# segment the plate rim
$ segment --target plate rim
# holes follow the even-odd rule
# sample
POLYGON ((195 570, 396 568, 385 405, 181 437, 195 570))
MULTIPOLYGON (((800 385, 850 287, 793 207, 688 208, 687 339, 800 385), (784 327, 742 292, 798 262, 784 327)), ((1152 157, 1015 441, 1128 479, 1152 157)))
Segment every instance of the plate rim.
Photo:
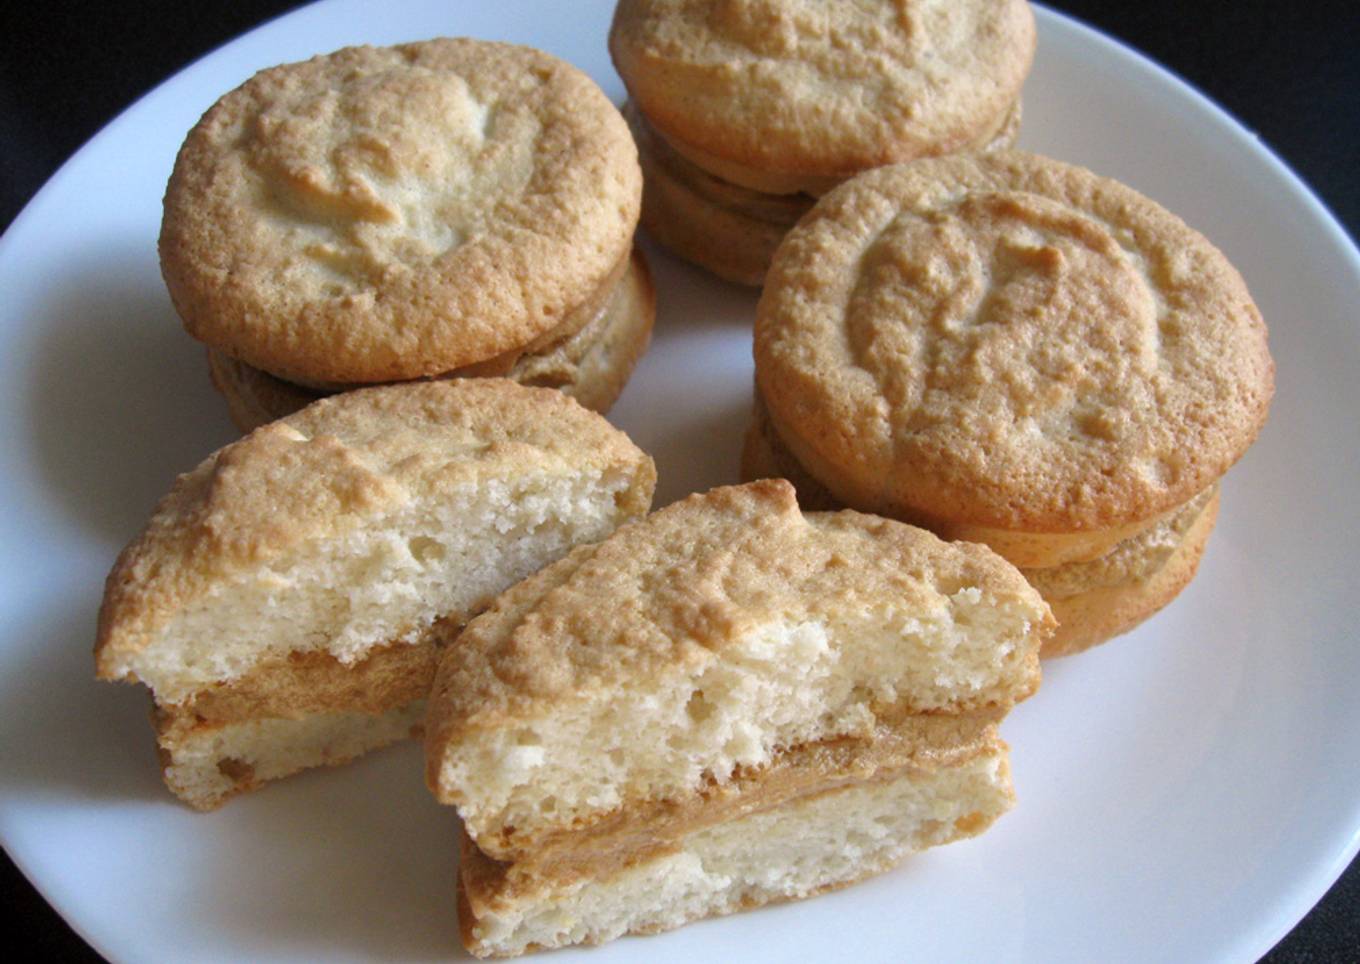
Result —
MULTIPOLYGON (((1254 135, 1236 118, 1188 80, 1127 43, 1105 33, 1080 18, 1033 3, 1040 28, 1067 30, 1079 35, 1082 42, 1106 47, 1156 74, 1190 98, 1198 109, 1214 118, 1221 133, 1227 134, 1243 149, 1264 160, 1274 175, 1304 204, 1311 221, 1325 232, 1328 245, 1338 253, 1360 289, 1360 249, 1346 228, 1313 189, 1269 144, 1254 135)), ((152 100, 166 96, 166 92, 245 39, 272 30, 289 29, 289 22, 315 13, 320 7, 340 7, 346 0, 315 0, 307 4, 281 13, 216 46, 150 88, 105 123, 58 167, 13 219, 0 238, 0 273, 11 259, 11 254, 52 196, 59 194, 84 158, 102 149, 102 144, 152 100)), ((1341 876, 1360 851, 1360 799, 1354 800, 1345 820, 1338 818, 1337 838, 1346 838, 1343 846, 1333 851, 1330 861, 1312 863, 1297 886, 1276 894, 1275 912, 1245 928, 1225 951, 1260 957, 1286 936, 1341 876)), ((0 841, 22 874, 77 934, 98 952, 115 960, 118 956, 94 940, 79 920, 52 901, 49 890, 5 842, 4 823, 0 822, 0 841)))

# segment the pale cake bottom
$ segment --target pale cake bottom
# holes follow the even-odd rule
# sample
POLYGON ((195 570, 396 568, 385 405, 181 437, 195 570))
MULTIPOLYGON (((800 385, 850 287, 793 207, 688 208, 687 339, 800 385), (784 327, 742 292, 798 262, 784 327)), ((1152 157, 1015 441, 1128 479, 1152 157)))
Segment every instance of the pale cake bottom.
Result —
POLYGON ((356 712, 333 712, 312 714, 295 719, 264 718, 176 732, 159 717, 157 728, 165 782, 175 794, 199 810, 215 809, 232 796, 308 768, 342 764, 373 750, 420 734, 425 702, 422 698, 379 714, 356 712))
POLYGON ((340 764, 379 747, 417 735, 423 722, 422 710, 439 656, 438 634, 463 624, 467 619, 450 617, 410 642, 395 642, 372 648, 362 660, 348 665, 325 653, 292 653, 285 657, 262 661, 242 676, 204 689, 180 702, 154 706, 153 718, 165 782, 172 792, 198 810, 214 810, 231 797, 303 769, 340 764))
POLYGON ((981 833, 1013 804, 1006 746, 995 739, 981 752, 956 765, 927 770, 908 768, 889 778, 857 782, 698 829, 659 854, 651 854, 600 879, 585 876, 569 881, 545 878, 537 888, 520 877, 513 886, 504 866, 487 859, 465 835, 459 885, 460 925, 466 947, 477 957, 510 957, 529 950, 605 942, 626 934, 657 933, 706 917, 724 915, 773 902, 803 898, 883 872, 914 852, 981 833))

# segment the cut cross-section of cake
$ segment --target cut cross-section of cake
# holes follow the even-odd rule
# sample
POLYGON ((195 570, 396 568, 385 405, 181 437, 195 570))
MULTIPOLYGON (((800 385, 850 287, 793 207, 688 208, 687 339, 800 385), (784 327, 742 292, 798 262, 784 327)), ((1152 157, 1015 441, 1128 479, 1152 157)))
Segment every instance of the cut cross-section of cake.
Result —
POLYGON ((95 649, 99 677, 144 682, 152 691, 164 774, 170 789, 197 808, 210 809, 232 794, 306 767, 346 760, 418 730, 437 661, 437 640, 485 608, 504 589, 583 543, 602 539, 623 521, 646 513, 656 477, 652 460, 605 420, 557 392, 489 379, 399 385, 336 395, 262 428, 215 453, 175 483, 143 531, 120 556, 108 578, 95 649))
POLYGON ((911 851, 979 833, 1011 805, 1009 773, 995 723, 1039 686, 1038 648, 1054 626, 1048 607, 1014 567, 981 545, 947 543, 910 525, 852 512, 802 514, 788 482, 765 481, 696 495, 619 530, 599 545, 585 546, 507 591, 443 652, 427 715, 427 780, 439 800, 456 805, 467 833, 460 879, 464 942, 477 955, 500 955, 672 928, 693 919, 815 893, 885 869, 911 851))

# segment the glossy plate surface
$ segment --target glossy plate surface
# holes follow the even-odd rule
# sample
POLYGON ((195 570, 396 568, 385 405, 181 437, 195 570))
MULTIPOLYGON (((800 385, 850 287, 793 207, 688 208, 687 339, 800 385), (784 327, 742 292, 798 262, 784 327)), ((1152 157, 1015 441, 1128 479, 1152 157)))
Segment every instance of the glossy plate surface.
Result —
MULTIPOLYGON (((1087 165, 1147 192, 1215 241, 1242 271, 1270 325, 1280 391, 1263 438, 1225 481, 1222 515, 1198 578, 1172 607, 1128 638, 1048 667, 1043 691, 1006 722, 1021 805, 981 839, 923 855, 894 872, 843 892, 551 959, 685 961, 720 959, 898 961, 1254 960, 1303 915, 1355 853, 1360 822, 1360 649, 1355 638, 1358 455, 1360 258, 1333 221, 1294 177, 1227 116, 1151 63, 1073 23, 1040 10, 1041 45, 1026 93, 1023 146, 1087 165)), ((60 170, 0 242, 1 597, 6 617, 0 632, 0 839, 37 886, 95 947, 115 961, 443 960, 460 955, 453 916, 455 820, 426 794, 415 744, 376 754, 344 770, 303 774, 202 817, 175 803, 159 783, 143 692, 93 682, 90 650, 104 573, 174 477, 233 436, 198 347, 180 332, 155 264, 160 198, 180 139, 207 105, 257 69, 357 42, 388 43, 453 33, 535 44, 582 66, 621 99, 603 44, 612 3, 327 0, 262 27, 199 62, 131 107, 60 170)), ((654 344, 612 417, 659 462, 658 504, 733 479, 751 391, 749 324, 755 297, 652 251, 662 308, 654 344)))

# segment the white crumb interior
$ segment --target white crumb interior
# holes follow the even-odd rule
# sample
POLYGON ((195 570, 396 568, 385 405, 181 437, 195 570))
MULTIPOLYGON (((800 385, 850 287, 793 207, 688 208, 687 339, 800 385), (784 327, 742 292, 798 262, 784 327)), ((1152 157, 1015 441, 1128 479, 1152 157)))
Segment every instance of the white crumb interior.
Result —
POLYGON ((678 852, 633 866, 606 880, 581 882, 564 889, 546 889, 474 921, 475 954, 517 955, 532 945, 548 948, 580 943, 600 943, 628 933, 667 930, 703 917, 726 914, 773 900, 800 898, 818 890, 885 870, 908 854, 978 833, 1008 809, 1012 800, 1004 752, 999 747, 960 766, 871 785, 859 785, 710 827, 686 838, 678 852))
POLYGON ((615 498, 632 484, 625 471, 478 481, 437 500, 419 501, 339 536, 311 541, 235 581, 218 583, 211 594, 185 606, 150 645, 129 659, 128 668, 153 689, 160 704, 179 702, 206 684, 236 679, 262 660, 294 652, 325 651, 347 664, 360 660, 373 647, 395 641, 415 642, 440 616, 466 613, 581 543, 602 540, 624 519, 615 498))
POLYGON ((423 720, 425 700, 419 700, 379 715, 356 713, 317 714, 298 719, 267 718, 196 731, 183 740, 161 743, 171 756, 163 776, 173 792, 195 806, 204 809, 214 807, 238 787, 230 772, 243 765, 250 768, 257 782, 277 779, 310 767, 341 763, 375 749, 407 738, 423 720), (218 765, 229 760, 226 769, 218 765))
POLYGON ((705 649, 689 668, 632 681, 606 699, 560 700, 546 717, 517 726, 471 732, 448 751, 442 764, 441 785, 459 788, 459 808, 474 839, 507 825, 519 833, 585 821, 634 799, 679 799, 710 781, 725 783, 736 768, 767 765, 780 749, 837 737, 870 735, 877 721, 873 707, 907 707, 915 713, 1009 700, 1011 681, 1026 675, 1022 667, 1033 608, 1022 599, 992 599, 973 586, 942 597, 930 612, 868 611, 833 622, 773 622, 733 643, 717 655, 705 649))

